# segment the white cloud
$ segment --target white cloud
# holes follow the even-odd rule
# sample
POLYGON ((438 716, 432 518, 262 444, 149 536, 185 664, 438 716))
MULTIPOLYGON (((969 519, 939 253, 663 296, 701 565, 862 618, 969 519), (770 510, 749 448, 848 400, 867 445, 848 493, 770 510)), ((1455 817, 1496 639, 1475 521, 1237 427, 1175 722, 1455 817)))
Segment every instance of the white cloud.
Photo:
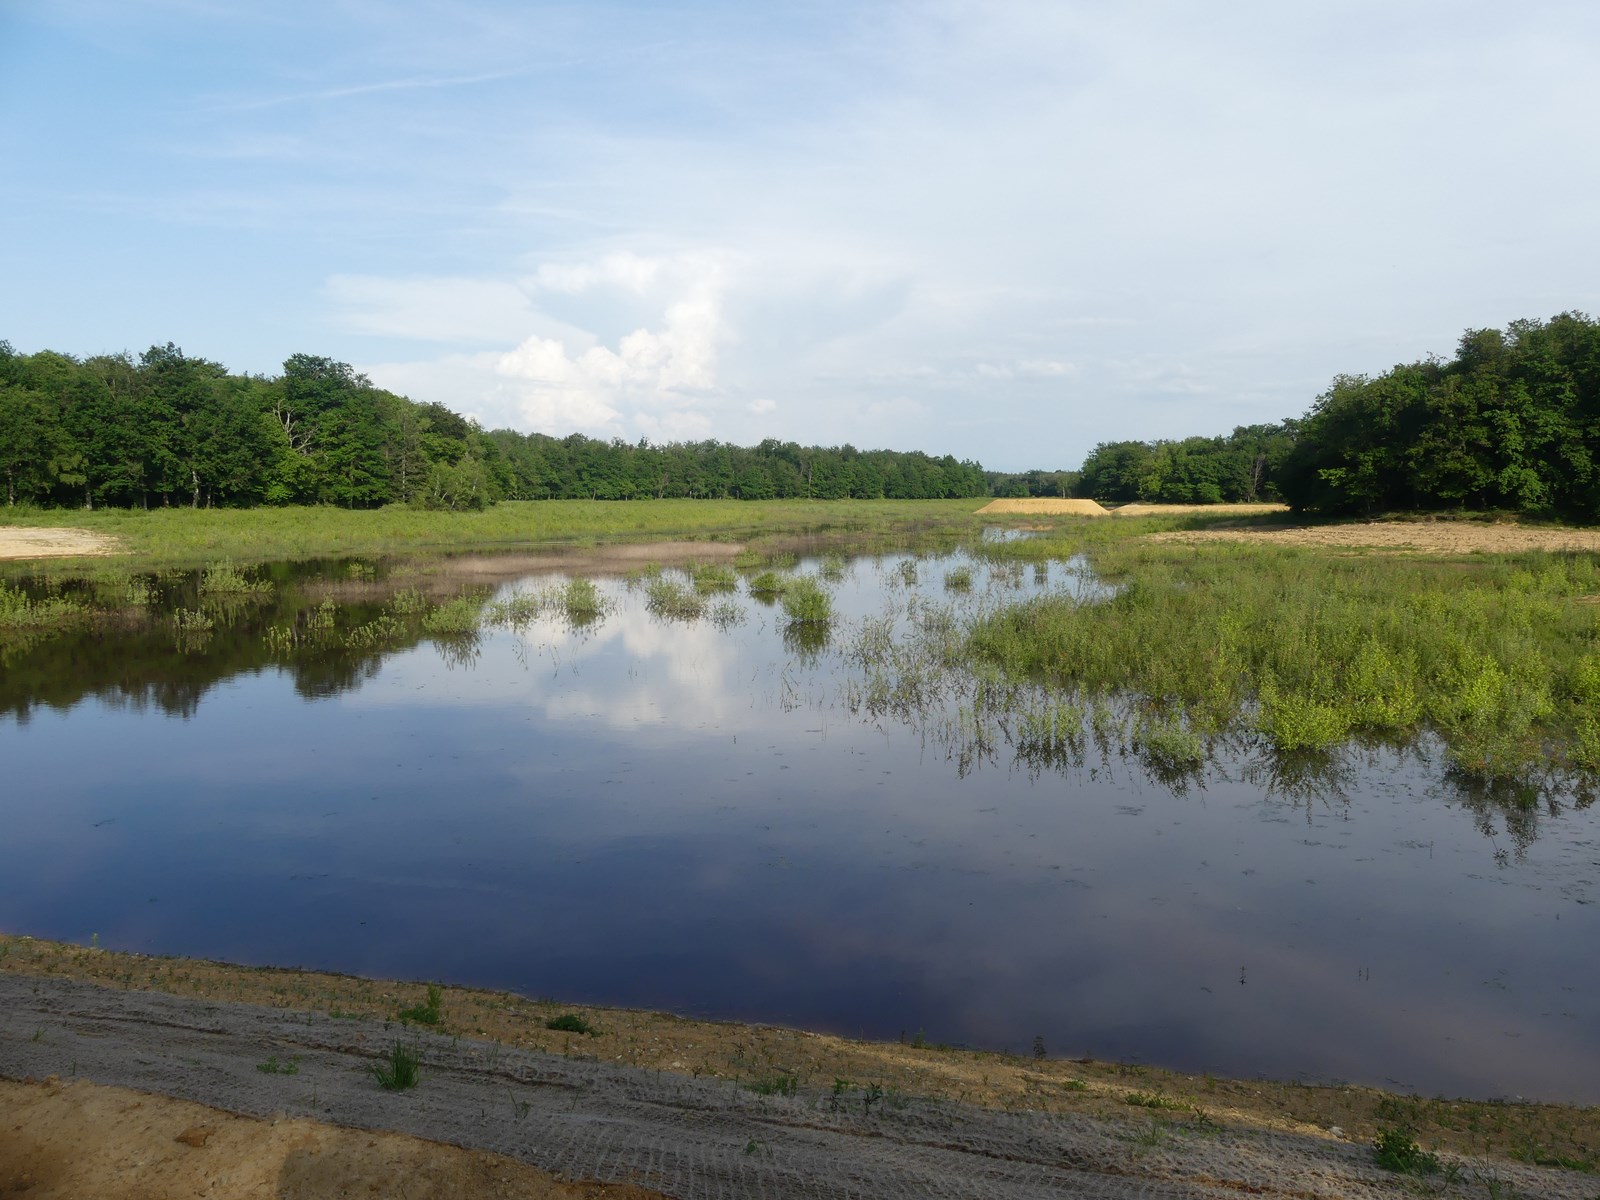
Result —
POLYGON ((752 401, 746 406, 749 412, 758 415, 764 415, 776 411, 778 407, 777 402, 769 398, 759 398, 752 401))

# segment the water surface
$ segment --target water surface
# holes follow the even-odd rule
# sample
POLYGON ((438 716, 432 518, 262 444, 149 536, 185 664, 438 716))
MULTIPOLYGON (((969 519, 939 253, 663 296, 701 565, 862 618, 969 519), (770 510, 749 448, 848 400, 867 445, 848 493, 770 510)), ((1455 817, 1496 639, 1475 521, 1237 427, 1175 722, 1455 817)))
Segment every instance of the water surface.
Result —
MULTIPOLYGON (((1429 748, 1349 750, 1299 780, 1247 742, 1221 747, 1204 771, 1176 779, 1113 750, 1020 761, 1001 730, 964 727, 960 689, 914 723, 880 709, 852 647, 869 619, 899 634, 948 602, 960 611, 1045 589, 1092 587, 1073 563, 1015 575, 957 555, 921 560, 912 585, 897 554, 829 565, 840 617, 825 644, 785 637, 782 611, 738 591, 721 596, 721 622, 656 618, 639 586, 599 579, 614 608, 586 627, 549 614, 524 627, 274 659, 263 632, 346 566, 282 568, 271 596, 233 602, 201 644, 180 645, 167 622, 55 641, 11 658, 0 681, 6 868, 0 875, 0 928, 113 948, 494 986, 568 1000, 984 1047, 1125 1059, 1220 1074, 1351 1081, 1449 1094, 1600 1102, 1599 828, 1594 810, 1549 796, 1484 795, 1450 773, 1429 748), (946 591, 946 572, 971 566, 972 592, 946 591)), ((202 604, 184 582, 166 581, 156 607, 202 604)), ((365 620, 383 610, 381 580, 348 613, 365 620)), ((500 585, 501 593, 549 584, 545 576, 500 585)))

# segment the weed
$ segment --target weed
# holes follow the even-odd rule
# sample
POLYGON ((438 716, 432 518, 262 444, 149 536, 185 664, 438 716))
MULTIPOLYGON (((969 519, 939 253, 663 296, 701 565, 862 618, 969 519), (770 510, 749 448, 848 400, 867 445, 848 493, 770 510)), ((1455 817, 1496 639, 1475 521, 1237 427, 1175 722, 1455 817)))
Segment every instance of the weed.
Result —
POLYGON ((732 569, 726 566, 706 564, 698 564, 690 568, 690 575, 695 589, 701 593, 733 590, 737 585, 737 579, 732 569))
POLYGON ((592 620, 605 612, 606 602, 594 583, 586 578, 572 577, 558 593, 557 604, 570 622, 581 623, 592 620))
POLYGON ((1399 1127, 1379 1126, 1373 1145, 1374 1158, 1378 1165, 1393 1172, 1422 1176, 1439 1173, 1441 1167, 1440 1161, 1435 1154, 1422 1150, 1408 1130, 1399 1127))
POLYGON ((1089 1086, 1087 1082, 1080 1078, 1072 1078, 1062 1082, 1061 1086, 1065 1090, 1079 1092, 1088 1090, 1089 1086))
POLYGON ((392 1091, 404 1090, 417 1086, 421 1077, 419 1056, 415 1049, 406 1048, 397 1039, 388 1057, 384 1060, 371 1066, 369 1070, 382 1089, 392 1091))
POLYGON ((295 1075, 299 1074, 299 1057, 295 1056, 281 1062, 276 1056, 270 1056, 264 1062, 257 1064, 256 1069, 260 1072, 266 1074, 295 1075))
POLYGON ((703 595, 663 575, 649 580, 646 586, 646 607, 652 614, 669 619, 682 620, 697 620, 705 614, 708 603, 703 595))
POLYGON ((1188 1103, 1163 1096, 1157 1093, 1134 1091, 1125 1096, 1125 1103, 1131 1106, 1160 1110, 1187 1111, 1193 1107, 1188 1103))
POLYGON ((802 576, 793 579, 783 594, 781 604, 790 625, 826 625, 832 618, 832 600, 830 594, 814 579, 802 576))
POLYGON ((480 599, 463 595, 434 608, 423 616, 422 626, 429 634, 464 634, 477 632, 483 619, 484 602, 480 599))
POLYGON ((401 1010, 397 1015, 399 1020, 433 1026, 440 1025, 443 1016, 442 1003, 442 990, 437 984, 428 984, 426 1002, 401 1010))
POLYGON ((947 590, 966 591, 971 589, 973 581, 973 572, 969 566, 961 566, 945 572, 943 580, 944 586, 947 590))
POLYGON ((747 1084, 748 1089, 761 1095, 780 1095, 792 1097, 797 1094, 799 1081, 796 1072, 782 1072, 777 1074, 759 1078, 747 1084))
POLYGON ((766 570, 747 581, 747 589, 751 595, 761 597, 775 597, 783 593, 788 585, 787 578, 771 570, 766 570))
POLYGON ((271 584, 265 581, 252 580, 242 573, 231 560, 223 560, 209 564, 204 568, 200 581, 201 594, 257 594, 271 591, 271 584))
POLYGON ((580 1014, 568 1012, 545 1021, 545 1028, 556 1031, 567 1032, 593 1036, 598 1035, 598 1029, 580 1014))

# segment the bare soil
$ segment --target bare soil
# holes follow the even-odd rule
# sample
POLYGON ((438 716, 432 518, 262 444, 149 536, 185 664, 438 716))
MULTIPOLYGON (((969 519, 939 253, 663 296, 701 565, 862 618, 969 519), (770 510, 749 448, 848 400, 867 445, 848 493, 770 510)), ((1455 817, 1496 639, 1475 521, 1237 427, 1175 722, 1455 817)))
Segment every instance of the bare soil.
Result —
POLYGON ((1207 542, 1240 542, 1350 550, 1368 549, 1386 553, 1439 555, 1502 554, 1532 551, 1600 551, 1600 529, 1582 529, 1458 520, 1396 521, 1256 528, 1220 528, 1152 534, 1151 540, 1199 544, 1207 542))
POLYGON ((1107 510, 1095 501, 1087 499, 1035 498, 995 499, 976 511, 981 514, 1037 514, 1099 516, 1107 515, 1107 510))
POLYGON ((1222 516, 1250 516, 1288 512, 1288 505, 1267 503, 1203 504, 1160 504, 1130 503, 1110 510, 1111 515, 1130 516, 1190 515, 1199 514, 1222 516))
POLYGON ((154 1200, 183 1196, 317 1200, 339 1196, 404 1196, 414 1200, 658 1200, 660 1193, 625 1184, 564 1181, 515 1159, 390 1132, 353 1130, 301 1119, 264 1119, 242 1116, 183 1100, 79 1080, 64 1083, 53 1076, 42 1082, 0 1081, 0 1195, 37 1200, 79 1200, 84 1197, 154 1200))
POLYGON ((113 539, 78 529, 66 528, 36 528, 0 527, 0 559, 28 559, 52 557, 101 556, 119 553, 121 549, 113 539))

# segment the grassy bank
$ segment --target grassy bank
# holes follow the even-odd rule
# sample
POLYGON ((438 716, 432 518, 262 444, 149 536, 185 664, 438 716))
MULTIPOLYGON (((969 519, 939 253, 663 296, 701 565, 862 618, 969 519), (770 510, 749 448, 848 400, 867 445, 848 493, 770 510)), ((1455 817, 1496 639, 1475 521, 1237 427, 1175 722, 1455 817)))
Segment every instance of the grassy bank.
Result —
POLYGON ((193 565, 220 559, 259 561, 449 550, 498 549, 590 541, 645 540, 672 537, 736 540, 818 531, 871 534, 929 525, 974 530, 981 524, 972 514, 981 502, 963 499, 926 501, 763 501, 690 500, 505 502, 482 512, 434 512, 401 507, 367 510, 312 507, 71 511, 24 508, 0 509, 0 524, 27 527, 67 526, 114 538, 126 556, 119 559, 121 567, 193 565))
POLYGON ((1246 543, 1150 541, 1143 522, 1070 528, 1048 537, 990 548, 993 556, 1014 561, 1085 556, 1098 576, 1119 590, 1107 602, 1083 603, 1058 594, 1004 606, 974 625, 966 649, 1015 677, 1042 677, 1087 695, 1130 694, 1202 738, 1233 730, 1257 733, 1279 751, 1317 752, 1355 738, 1401 741, 1428 729, 1441 736, 1458 766, 1502 778, 1548 762, 1591 771, 1600 769, 1600 560, 1591 553, 1549 552, 1428 558, 1246 543))

